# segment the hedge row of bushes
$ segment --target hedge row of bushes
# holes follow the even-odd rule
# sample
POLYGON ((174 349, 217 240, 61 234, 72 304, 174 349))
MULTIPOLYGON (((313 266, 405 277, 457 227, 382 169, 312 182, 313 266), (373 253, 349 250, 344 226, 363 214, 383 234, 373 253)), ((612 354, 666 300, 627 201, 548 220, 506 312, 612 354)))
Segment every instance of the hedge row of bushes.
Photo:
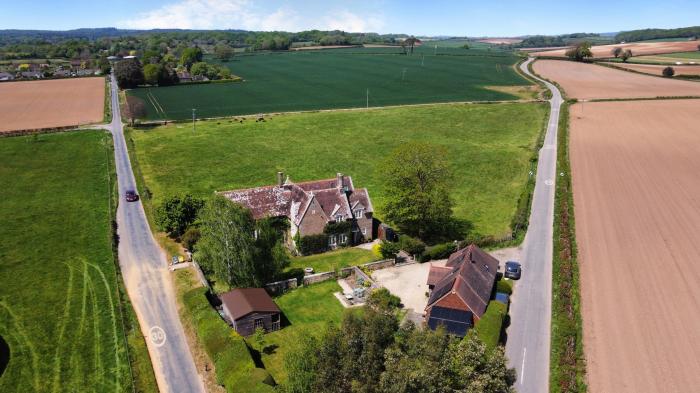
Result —
POLYGON ((486 311, 476 325, 475 330, 476 333, 489 350, 496 348, 500 340, 502 327, 504 319, 507 314, 506 305, 500 302, 492 300, 489 303, 486 311))
POLYGON ((316 235, 311 235, 305 236, 298 238, 297 244, 298 248, 302 255, 309 255, 324 252, 328 250, 328 234, 318 234, 316 235))
POLYGON ((182 299, 186 309, 186 313, 196 330, 198 338, 208 355, 214 362, 216 368, 217 382, 225 387, 228 392, 274 392, 274 380, 266 370, 257 368, 252 358, 245 340, 228 326, 216 313, 209 304, 206 296, 207 288, 196 288, 185 293, 182 299))

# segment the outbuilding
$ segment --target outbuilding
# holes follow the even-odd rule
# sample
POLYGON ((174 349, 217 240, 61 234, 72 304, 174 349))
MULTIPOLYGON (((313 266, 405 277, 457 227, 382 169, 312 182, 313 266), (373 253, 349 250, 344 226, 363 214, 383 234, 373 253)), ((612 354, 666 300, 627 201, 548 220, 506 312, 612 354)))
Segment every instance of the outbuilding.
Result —
POLYGON ((281 311, 266 291, 261 288, 237 288, 221 295, 222 307, 225 315, 231 323, 233 328, 242 336, 248 336, 253 334, 257 328, 261 327, 267 332, 280 330, 281 311))

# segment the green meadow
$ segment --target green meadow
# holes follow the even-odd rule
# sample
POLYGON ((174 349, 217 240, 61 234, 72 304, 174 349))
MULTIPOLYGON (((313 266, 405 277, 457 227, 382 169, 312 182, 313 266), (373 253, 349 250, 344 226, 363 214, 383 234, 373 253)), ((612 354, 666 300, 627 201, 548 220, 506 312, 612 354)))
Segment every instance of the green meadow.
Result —
POLYGON ((131 392, 132 388, 120 302, 115 260, 112 254, 111 224, 112 194, 112 141, 109 134, 101 131, 81 131, 77 132, 0 139, 0 156, 4 157, 0 170, 0 239, 0 328, 0 334, 10 345, 9 365, 0 379, 0 392, 49 392, 68 391, 131 392))
POLYGON ((145 129, 131 129, 128 135, 133 150, 132 164, 136 165, 141 189, 147 188, 156 206, 167 195, 187 192, 200 197, 207 197, 218 191, 273 184, 277 171, 285 171, 293 182, 332 177, 338 172, 352 175, 355 187, 368 187, 378 219, 382 217, 382 210, 387 199, 377 168, 387 154, 404 142, 419 141, 445 146, 455 176, 452 197, 455 203, 454 213, 457 218, 470 222, 476 231, 482 234, 502 235, 507 233, 520 196, 528 179, 533 151, 543 127, 548 106, 538 103, 508 103, 504 104, 449 104, 348 111, 276 115, 264 122, 223 120, 199 121, 194 133, 190 124, 172 124, 145 129))
POLYGON ((310 51, 268 52, 238 55, 226 64, 234 74, 243 78, 244 82, 183 85, 128 90, 128 94, 143 100, 147 111, 145 118, 149 120, 172 119, 190 119, 194 108, 198 118, 220 117, 250 114, 342 108, 355 108, 410 104, 467 101, 513 100, 519 98, 504 91, 502 87, 532 85, 514 70, 513 66, 520 58, 508 52, 488 49, 466 49, 442 45, 436 51, 432 45, 427 44, 416 48, 413 55, 402 55, 399 48, 354 48, 310 51), (488 87, 501 87, 499 92, 488 87))

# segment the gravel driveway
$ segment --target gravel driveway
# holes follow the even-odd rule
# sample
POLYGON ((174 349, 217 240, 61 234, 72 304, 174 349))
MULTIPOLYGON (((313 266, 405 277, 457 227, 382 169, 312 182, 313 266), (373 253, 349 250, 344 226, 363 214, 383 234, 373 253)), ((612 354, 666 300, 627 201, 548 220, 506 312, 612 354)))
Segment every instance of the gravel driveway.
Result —
POLYGON ((418 263, 401 266, 396 266, 378 270, 372 272, 372 278, 382 286, 388 289, 391 293, 400 297, 405 308, 410 309, 419 314, 423 314, 428 299, 426 295, 428 288, 426 283, 431 264, 438 266, 444 266, 447 260, 440 260, 427 263, 418 263))

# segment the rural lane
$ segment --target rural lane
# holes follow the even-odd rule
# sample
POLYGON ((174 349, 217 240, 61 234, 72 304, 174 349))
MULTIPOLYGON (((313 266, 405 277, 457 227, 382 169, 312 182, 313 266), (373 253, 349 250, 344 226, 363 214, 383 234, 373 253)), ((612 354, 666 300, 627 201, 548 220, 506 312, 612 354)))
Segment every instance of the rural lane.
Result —
POLYGON ((175 293, 167 264, 166 256, 154 240, 141 202, 125 202, 124 195, 127 189, 137 190, 124 136, 118 100, 118 91, 113 74, 111 80, 111 100, 113 116, 112 122, 107 127, 113 135, 119 198, 117 217, 119 244, 118 251, 119 263, 129 297, 138 317, 141 329, 146 339, 150 356, 160 392, 204 392, 203 382, 196 369, 177 310, 175 293))
POLYGON ((557 137, 560 107, 563 101, 560 93, 556 86, 531 74, 527 67, 534 60, 530 58, 519 66, 523 73, 546 84, 552 94, 550 101, 550 114, 543 145, 539 153, 535 185, 528 230, 522 246, 521 262, 522 266, 522 278, 517 284, 510 310, 511 324, 507 331, 506 353, 509 360, 509 366, 515 368, 517 373, 516 390, 520 393, 540 393, 549 391, 549 376, 551 313, 551 287, 553 240, 553 220, 556 176, 557 137))

